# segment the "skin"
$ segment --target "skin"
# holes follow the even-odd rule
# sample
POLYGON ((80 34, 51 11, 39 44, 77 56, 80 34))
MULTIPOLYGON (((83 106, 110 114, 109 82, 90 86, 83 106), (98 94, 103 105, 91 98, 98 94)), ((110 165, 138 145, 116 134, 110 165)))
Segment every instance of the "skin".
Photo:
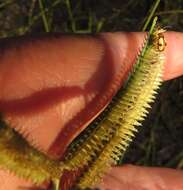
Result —
MULTIPOLYGON (((17 43, 13 42, 11 47, 5 48, 1 51, 0 78, 0 111, 3 112, 5 121, 17 130, 24 135, 28 133, 27 140, 31 143, 36 144, 36 147, 46 152, 49 156, 57 158, 61 156, 64 147, 59 148, 59 143, 62 143, 58 134, 65 126, 74 124, 72 122, 81 122, 82 126, 86 126, 87 122, 91 120, 91 116, 87 115, 85 111, 89 105, 92 110, 100 112, 124 81, 131 65, 135 59, 137 53, 143 42, 144 34, 140 33, 105 33, 95 37, 60 37, 55 40, 51 38, 42 39, 28 43, 22 40, 17 43), (36 92, 47 92, 40 95, 41 104, 37 104, 36 98, 31 96, 36 92), (119 79, 120 83, 116 86, 114 90, 109 91, 112 83, 115 79, 119 79), (108 99, 103 102, 102 106, 98 106, 99 98, 107 94, 108 99), (22 103, 19 99, 30 100, 22 103), (96 97, 99 92, 100 97, 96 97)), ((183 189, 183 172, 172 169, 152 168, 126 165, 122 167, 114 167, 104 178, 103 183, 98 185, 102 189, 108 189, 118 190, 122 189, 153 190, 175 190, 183 189)), ((166 60, 163 79, 168 80, 183 75, 183 56, 182 52, 183 46, 183 34, 175 32, 166 32, 165 37, 167 44, 165 51, 166 60)), ((0 173, 0 190, 14 190, 32 186, 31 182, 27 182, 13 175, 1 170, 0 173)), ((4 44, 9 43, 5 41, 4 44)))

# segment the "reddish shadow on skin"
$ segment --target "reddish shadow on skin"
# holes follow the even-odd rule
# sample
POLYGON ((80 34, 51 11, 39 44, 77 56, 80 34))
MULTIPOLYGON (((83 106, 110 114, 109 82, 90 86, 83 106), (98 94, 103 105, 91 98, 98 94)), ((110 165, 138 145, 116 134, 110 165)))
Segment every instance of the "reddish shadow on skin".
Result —
POLYGON ((109 102, 113 94, 108 94, 107 91, 109 90, 112 83, 112 79, 114 78, 113 57, 109 53, 108 47, 106 47, 105 54, 97 70, 86 84, 84 87, 84 89, 86 93, 84 95, 87 106, 76 115, 73 119, 68 122, 60 132, 52 145, 49 150, 49 154, 54 156, 57 157, 62 157, 65 151, 72 138, 72 141, 84 128, 86 123, 93 118, 100 109, 102 109, 107 102, 109 102), (93 100, 88 103, 87 102, 87 97, 93 89, 93 86, 96 82, 101 84, 99 85, 101 89, 98 89, 98 93, 93 99, 93 100), (106 98, 102 98, 101 94, 106 94, 106 98), (98 104, 95 103, 98 102, 98 104))
POLYGON ((127 38, 128 42, 127 41, 128 46, 126 51, 127 53, 124 58, 123 62, 121 65, 121 71, 119 71, 119 74, 115 75, 114 62, 114 56, 111 52, 111 48, 104 38, 100 38, 104 44, 105 49, 105 53, 103 58, 97 71, 87 83, 84 88, 86 93, 85 93, 84 97, 87 97, 88 92, 92 92, 92 85, 97 82, 101 82, 101 89, 99 89, 99 92, 92 101, 88 103, 86 107, 82 110, 71 120, 67 123, 59 134, 49 150, 49 154, 61 159, 64 157, 64 153, 70 141, 74 139, 86 126, 85 125, 88 121, 92 120, 96 117, 96 113, 98 113, 105 105, 109 103, 112 98, 123 83, 127 78, 132 65, 133 61, 129 62, 129 57, 133 55, 132 61, 133 59, 134 61, 137 55, 136 52, 130 53, 132 51, 138 49, 137 37, 133 33, 129 33, 130 37, 127 38), (102 82, 100 76, 103 76, 102 82))
POLYGON ((4 101, 0 101, 0 112, 17 115, 20 114, 26 114, 37 113, 42 111, 53 105, 59 103, 57 102, 62 102, 74 97, 77 97, 83 94, 83 89, 77 86, 72 86, 74 87, 64 87, 45 89, 41 91, 37 92, 36 92, 30 96, 21 99, 4 101))
POLYGON ((77 169, 79 170, 73 172, 69 171, 65 171, 62 177, 61 178, 60 182, 60 186, 62 190, 66 190, 70 189, 71 190, 75 190, 73 189, 77 190, 78 189, 74 186, 72 185, 76 183, 77 183, 77 177, 81 175, 81 170, 77 169))

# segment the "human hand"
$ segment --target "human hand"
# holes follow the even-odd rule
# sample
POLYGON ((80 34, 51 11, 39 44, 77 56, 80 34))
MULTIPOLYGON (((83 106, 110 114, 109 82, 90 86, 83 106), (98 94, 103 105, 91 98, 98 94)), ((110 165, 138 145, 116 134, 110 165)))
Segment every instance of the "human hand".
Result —
MULTIPOLYGON (((21 133, 29 133, 27 141, 36 143, 40 147, 53 157, 57 157, 62 153, 64 145, 61 138, 56 135, 65 128, 64 127, 70 126, 77 122, 84 126, 93 117, 86 113, 88 107, 96 112, 103 108, 109 102, 115 91, 108 91, 118 75, 122 80, 128 71, 136 56, 138 49, 143 44, 144 35, 140 33, 116 33, 112 34, 108 33, 96 38, 92 37, 68 37, 46 38, 31 41, 21 40, 0 43, 3 48, 1 52, 0 79, 0 111, 3 112, 5 121, 11 126, 16 128, 21 133), (98 105, 99 99, 107 94, 108 98, 100 108, 98 105), (121 66, 124 68, 124 72, 119 74, 121 66)), ((109 175, 104 178, 104 183, 101 187, 111 189, 118 188, 147 189, 151 190, 158 189, 172 189, 175 187, 181 189, 183 184, 180 179, 183 175, 180 171, 138 167, 134 166, 122 166, 124 167, 114 168, 109 175), (177 178, 177 186, 172 182, 177 178), (150 175, 147 177, 147 170, 150 175), (127 179, 125 174, 129 174, 127 179), (138 176, 136 174, 138 168, 138 176), (138 183, 143 180, 143 183, 138 183)), ((166 61, 165 65, 164 78, 166 80, 182 75, 183 71, 182 53, 183 45, 183 34, 179 33, 170 32, 164 35, 168 44, 165 51, 166 61)), ((0 178, 3 182, 0 181, 0 190, 5 189, 9 190, 16 189, 21 186, 30 186, 30 183, 26 182, 6 173, 1 170, 0 178)))

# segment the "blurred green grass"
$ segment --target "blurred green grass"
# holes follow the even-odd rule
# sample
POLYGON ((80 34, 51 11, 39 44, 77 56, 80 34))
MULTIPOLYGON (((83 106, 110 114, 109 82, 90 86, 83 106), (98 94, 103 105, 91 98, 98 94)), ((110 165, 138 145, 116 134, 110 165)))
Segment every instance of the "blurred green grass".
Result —
MULTIPOLYGON (((87 0, 15 0, 0 0, 0 36, 1 38, 49 32, 74 33, 92 33, 108 31, 141 31, 144 24, 148 16, 154 2, 153 0, 87 0)), ((171 81, 165 82, 161 89, 156 101, 150 114, 139 131, 137 137, 128 150, 124 158, 123 163, 133 163, 141 165, 156 166, 179 168, 183 168, 183 77, 180 77, 171 81)), ((155 13, 159 18, 161 25, 166 27, 171 30, 182 31, 183 29, 183 0, 178 0, 174 1, 170 0, 162 0, 155 13)))

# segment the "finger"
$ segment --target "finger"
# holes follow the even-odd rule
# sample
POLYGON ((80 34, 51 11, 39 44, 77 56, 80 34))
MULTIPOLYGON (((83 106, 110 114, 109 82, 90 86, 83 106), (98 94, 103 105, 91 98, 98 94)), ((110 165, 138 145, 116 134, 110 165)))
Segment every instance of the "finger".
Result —
MULTIPOLYGON (((60 133, 59 139, 61 139, 61 144, 59 141, 59 153, 60 155, 64 148, 99 111, 103 109, 117 90, 123 77, 128 73, 132 60, 125 64, 126 54, 120 52, 121 50, 116 51, 104 38, 84 37, 57 37, 59 38, 50 37, 49 39, 21 41, 16 42, 12 41, 7 46, 2 57, 2 62, 0 70, 0 84, 1 88, 0 97, 0 110, 3 112, 5 121, 11 126, 16 128, 20 133, 28 133, 28 139, 30 143, 38 144, 43 150, 47 150, 54 140, 58 133, 60 133)), ((129 55, 133 58, 135 58, 135 50, 129 55)), ((139 42, 137 37, 137 47, 139 42)), ((52 153, 57 151, 55 149, 52 153)))
POLYGON ((150 190, 182 190, 183 188, 183 183, 182 179, 183 175, 183 171, 173 169, 150 167, 135 166, 129 165, 125 165, 127 166, 119 167, 115 167, 104 177, 103 182, 99 187, 102 190, 117 190, 130 189, 145 190, 143 189, 150 190))
POLYGON ((182 52, 183 46, 183 34, 179 32, 167 32, 165 35, 165 39, 167 43, 167 47, 165 51, 166 61, 165 60, 164 75, 164 80, 167 80, 175 78, 183 75, 183 56, 182 52))

